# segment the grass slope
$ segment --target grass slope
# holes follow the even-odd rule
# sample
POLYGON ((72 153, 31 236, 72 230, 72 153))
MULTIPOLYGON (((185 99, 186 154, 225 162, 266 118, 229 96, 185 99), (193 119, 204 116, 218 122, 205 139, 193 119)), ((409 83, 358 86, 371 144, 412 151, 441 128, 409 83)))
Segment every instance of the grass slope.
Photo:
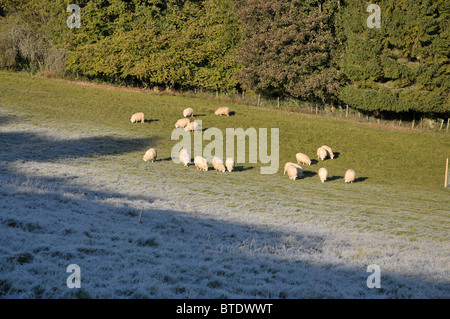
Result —
POLYGON ((46 263, 64 264, 76 258, 102 273, 105 278, 119 276, 119 284, 112 290, 101 280, 88 283, 87 295, 91 297, 267 297, 274 298, 333 297, 448 297, 448 277, 449 221, 449 190, 443 188, 443 165, 450 149, 449 134, 381 130, 342 119, 318 117, 175 95, 152 94, 135 90, 109 89, 0 71, 0 152, 1 186, 0 223, 5 230, 0 237, 3 256, 0 266, 8 276, 0 279, 0 295, 30 297, 67 296, 67 291, 54 289, 55 271, 51 266, 49 284, 40 287, 33 276, 19 279, 24 269, 41 276, 46 263), (203 172, 172 163, 169 153, 176 142, 169 139, 175 124, 185 107, 192 107, 205 128, 216 127, 225 132, 226 127, 280 127, 280 170, 275 175, 260 175, 260 164, 245 164, 235 173, 203 172), (308 172, 304 178, 291 182, 283 172, 284 162, 295 161, 295 152, 303 152, 315 158, 316 148, 323 144, 329 145, 339 154, 337 158, 302 167, 308 172), (383 291, 368 290, 364 285, 365 267, 372 263, 379 263, 383 272, 392 274, 383 291), (159 160, 154 163, 144 163, 141 156, 150 146, 158 149, 159 160), (361 179, 357 184, 345 184, 342 177, 347 168, 353 168, 361 179), (213 116, 218 106, 229 106, 236 114, 228 118, 213 116), (146 124, 130 124, 129 117, 136 111, 146 112, 146 124), (332 181, 321 184, 316 174, 321 166, 328 167, 332 181), (145 270, 149 263, 154 265, 155 275, 140 282, 136 273, 145 270), (111 265, 127 268, 121 257, 134 260, 129 271, 121 275, 111 265), (141 210, 143 219, 137 234, 136 225, 141 210), (133 281, 140 287, 133 294, 133 281))
MULTIPOLYGON (((18 74, 2 72, 1 77, 2 106, 7 108, 28 114, 36 121, 45 121, 48 125, 55 124, 65 127, 85 125, 95 125, 109 132, 124 132, 140 137, 152 137, 159 141, 160 156, 170 156, 170 149, 176 143, 169 138, 177 119, 182 118, 182 110, 187 107, 192 107, 199 116, 194 119, 202 120, 204 128, 217 127, 225 133, 225 128, 269 128, 274 127, 280 129, 280 166, 289 161, 295 161, 295 153, 302 152, 316 159, 316 149, 323 144, 330 145, 339 155, 339 159, 326 161, 307 168, 314 172, 321 166, 326 166, 332 175, 342 176, 347 168, 353 168, 359 177, 368 178, 364 182, 370 184, 385 184, 439 192, 443 192, 444 163, 450 152, 450 140, 448 134, 381 130, 343 119, 318 117, 253 107, 172 95, 148 94, 118 90, 109 90, 77 85, 58 80, 38 79, 18 74), (129 124, 129 119, 132 112, 143 111, 150 122, 142 126, 129 124), (228 118, 214 116, 213 111, 219 106, 230 106, 236 115, 228 118)), ((340 179, 332 183, 341 183, 340 179)))

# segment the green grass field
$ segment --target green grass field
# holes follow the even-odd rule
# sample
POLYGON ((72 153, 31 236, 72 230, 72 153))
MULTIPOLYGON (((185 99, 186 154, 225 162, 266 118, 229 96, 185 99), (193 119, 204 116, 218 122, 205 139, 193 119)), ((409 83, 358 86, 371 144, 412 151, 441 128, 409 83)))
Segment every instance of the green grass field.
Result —
MULTIPOLYGON (((1 72, 0 77, 1 103, 3 108, 28 114, 37 122, 66 127, 83 125, 87 127, 94 125, 108 132, 121 132, 139 137, 151 137, 159 139, 157 147, 161 156, 170 156, 170 151, 175 142, 169 139, 177 119, 182 118, 182 110, 187 107, 192 107, 199 116, 194 119, 203 121, 204 128, 217 127, 225 133, 225 128, 269 128, 274 127, 280 129, 280 168, 288 161, 295 161, 295 153, 302 152, 317 160, 316 149, 323 144, 330 145, 339 155, 336 160, 328 160, 304 169, 316 172, 320 166, 328 167, 331 175, 342 175, 348 167, 354 169, 359 177, 367 177, 363 184, 385 184, 430 191, 443 192, 445 159, 450 156, 450 135, 446 133, 436 133, 412 131, 397 131, 373 128, 360 123, 345 119, 324 117, 225 103, 173 95, 154 94, 116 90, 111 90, 73 84, 65 81, 41 78, 20 74, 1 72), (130 125, 129 119, 132 113, 142 110, 152 122, 143 125, 130 125), (228 118, 214 116, 214 110, 221 106, 228 106, 236 114, 228 118)), ((341 179, 329 183, 342 183, 341 179)))
MULTIPOLYGON (((142 139, 133 150, 122 154, 109 154, 77 161, 85 167, 94 167, 100 163, 109 167, 114 172, 118 170, 126 174, 171 187, 171 177, 186 188, 182 200, 194 195, 205 195, 203 201, 215 202, 219 196, 227 207, 247 210, 256 214, 267 211, 267 202, 276 202, 275 210, 283 208, 288 213, 272 212, 303 221, 308 220, 330 227, 343 226, 357 230, 365 229, 393 234, 407 234, 414 238, 426 237, 441 240, 447 237, 449 190, 444 188, 445 159, 450 156, 450 134, 442 132, 398 131, 376 128, 355 121, 268 109, 172 94, 157 94, 144 91, 83 85, 59 79, 49 79, 23 74, 0 72, 0 109, 11 114, 15 114, 31 125, 88 135, 92 134, 142 139), (225 128, 280 128, 280 167, 277 174, 260 175, 260 164, 237 164, 245 170, 224 174, 211 170, 203 174, 192 166, 187 169, 169 160, 172 148, 177 142, 170 139, 176 120, 182 117, 182 110, 187 107, 193 107, 197 120, 202 120, 204 128, 217 127, 225 133, 225 128), (295 161, 295 153, 302 152, 317 160, 316 149, 323 144, 329 145, 338 156, 332 160, 319 161, 310 166, 302 165, 307 177, 293 181, 283 174, 284 162, 295 161), (157 147, 159 159, 167 159, 152 164, 143 162, 141 157, 149 147, 157 147), (359 182, 346 185, 342 177, 349 167, 356 171, 359 182), (329 169, 331 180, 322 185, 316 173, 322 165, 329 169), (132 124, 129 120, 132 113, 140 111, 146 114, 147 123, 132 124), (227 105, 235 114, 227 118, 214 115, 214 109, 227 105), (346 212, 345 218, 333 212, 346 212), (306 211, 312 214, 299 214, 306 211)), ((203 147, 210 142, 204 141, 203 147)))

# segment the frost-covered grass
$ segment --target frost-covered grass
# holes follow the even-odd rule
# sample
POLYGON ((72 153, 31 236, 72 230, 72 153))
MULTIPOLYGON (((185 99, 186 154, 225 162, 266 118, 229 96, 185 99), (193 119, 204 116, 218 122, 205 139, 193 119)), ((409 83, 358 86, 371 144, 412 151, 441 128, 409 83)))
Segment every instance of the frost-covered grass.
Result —
POLYGON ((233 104, 229 106, 237 113, 229 118, 215 117, 212 111, 225 103, 200 99, 98 88, 10 73, 0 73, 0 298, 449 298, 449 192, 442 187, 443 160, 450 153, 449 138, 446 134, 378 130, 348 121, 266 110, 233 104), (339 153, 338 158, 304 167, 308 176, 295 182, 288 179, 281 170, 275 175, 260 175, 259 164, 247 164, 234 173, 204 172, 174 164, 170 159, 170 150, 176 142, 169 139, 172 128, 184 108, 191 106, 206 127, 280 127, 280 167, 287 161, 295 161, 295 152, 302 151, 314 157, 316 147, 326 143, 339 153), (71 263, 79 264, 82 272, 81 289, 68 289, 66 267, 71 263), (368 289, 366 267, 377 263, 381 268, 381 289, 368 289), (348 167, 354 168, 362 179, 357 183, 346 185, 341 177, 348 167), (144 111, 152 121, 142 124, 129 124, 132 112, 144 111), (142 154, 150 147, 157 147, 159 158, 155 163, 142 162, 142 154), (323 164, 335 178, 322 185, 315 174, 323 164))

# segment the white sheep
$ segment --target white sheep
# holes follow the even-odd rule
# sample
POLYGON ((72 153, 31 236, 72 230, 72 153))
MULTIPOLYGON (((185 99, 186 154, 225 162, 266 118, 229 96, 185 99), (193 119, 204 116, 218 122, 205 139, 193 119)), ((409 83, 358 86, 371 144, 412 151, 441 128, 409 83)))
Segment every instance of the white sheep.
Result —
POLYGON ((194 112, 192 108, 186 108, 183 112, 183 116, 185 117, 189 117, 193 116, 193 112, 194 112))
POLYGON ((201 156, 196 156, 194 159, 194 163, 196 168, 204 171, 208 171, 208 166, 207 162, 205 158, 201 156))
POLYGON ((330 158, 333 159, 334 157, 334 153, 333 153, 331 148, 330 147, 326 145, 322 145, 321 148, 323 148, 327 151, 330 158))
POLYGON ((329 175, 328 170, 324 167, 323 167, 319 169, 318 174, 319 177, 321 182, 324 183, 328 177, 329 175))
POLYGON ((197 131, 199 129, 199 125, 198 122, 194 121, 195 122, 191 122, 186 125, 184 129, 186 130, 184 131, 197 131))
POLYGON ((191 121, 187 118, 182 118, 184 119, 179 119, 175 124, 175 128, 185 128, 190 122, 191 121))
POLYGON ((215 112, 215 115, 225 115, 229 116, 229 108, 227 107, 222 107, 218 108, 215 112))
POLYGON ((154 162, 154 161, 157 157, 157 153, 156 149, 152 148, 151 148, 147 150, 143 157, 143 160, 146 161, 150 161, 154 162))
POLYGON ((214 156, 212 160, 212 164, 214 168, 215 169, 222 172, 225 172, 226 170, 224 165, 222 159, 218 158, 220 157, 214 156))
POLYGON ((235 163, 233 158, 227 158, 225 164, 229 172, 232 172, 235 166, 235 163))
POLYGON ((287 172, 289 177, 289 179, 295 180, 300 176, 302 175, 302 170, 299 168, 293 165, 289 165, 287 168, 287 172))
POLYGON ((180 162, 184 164, 184 166, 188 166, 188 165, 191 161, 191 159, 188 151, 187 150, 187 149, 182 148, 179 154, 180 162))
POLYGON ((354 182, 356 178, 356 174, 354 170, 350 169, 348 169, 345 174, 344 179, 345 183, 350 183, 354 182))
POLYGON ((145 118, 144 113, 140 112, 136 113, 134 113, 131 118, 131 120, 130 118, 131 123, 135 123, 141 121, 139 122, 143 123, 145 122, 145 118))
POLYGON ((296 156, 297 163, 300 164, 300 163, 305 164, 311 165, 311 161, 309 157, 305 154, 301 153, 297 153, 296 156))
POLYGON ((324 160, 325 160, 325 159, 328 155, 328 154, 327 150, 321 147, 317 149, 317 155, 319 159, 324 160))
POLYGON ((291 162, 287 162, 285 165, 284 169, 284 173, 282 174, 286 174, 286 173, 288 166, 290 166, 291 165, 296 167, 302 170, 302 167, 299 165, 295 163, 291 162))

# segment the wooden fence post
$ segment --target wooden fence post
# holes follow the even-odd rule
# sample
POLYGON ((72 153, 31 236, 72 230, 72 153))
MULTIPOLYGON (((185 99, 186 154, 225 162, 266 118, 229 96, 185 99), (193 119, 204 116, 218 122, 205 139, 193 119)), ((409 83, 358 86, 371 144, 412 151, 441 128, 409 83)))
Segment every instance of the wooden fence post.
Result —
POLYGON ((445 184, 446 189, 448 186, 448 157, 446 160, 445 178, 444 180, 445 184))

